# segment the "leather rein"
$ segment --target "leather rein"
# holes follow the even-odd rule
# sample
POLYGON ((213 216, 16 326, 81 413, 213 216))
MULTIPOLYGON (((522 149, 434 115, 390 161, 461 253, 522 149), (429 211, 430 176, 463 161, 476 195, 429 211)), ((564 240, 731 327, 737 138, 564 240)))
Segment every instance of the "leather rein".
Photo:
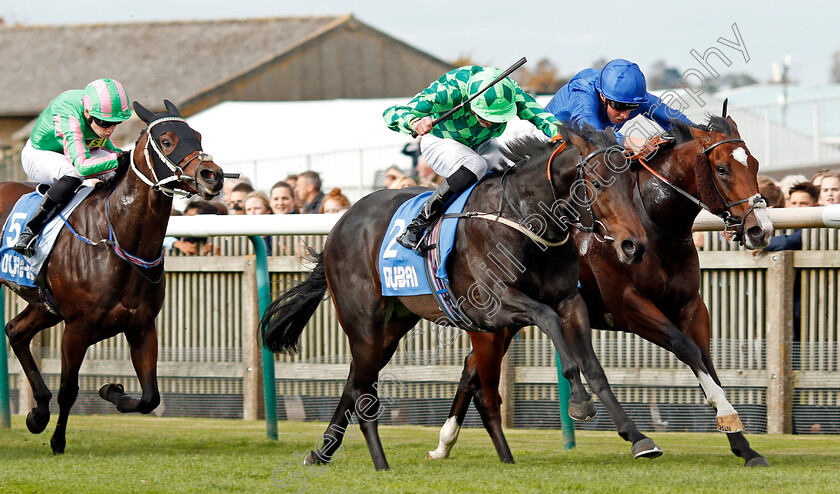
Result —
MULTIPOLYGON (((711 181, 718 196, 724 206, 723 210, 719 212, 714 211, 698 197, 690 194, 670 181, 647 164, 645 159, 659 149, 666 141, 655 135, 652 141, 653 146, 644 157, 638 152, 634 154, 625 153, 629 160, 636 161, 658 179, 666 184, 698 207, 707 211, 722 219, 725 223, 726 229, 734 231, 739 238, 742 234, 746 219, 755 209, 766 207, 766 203, 759 193, 749 197, 729 202, 721 192, 716 180, 712 176, 711 181), (730 209, 735 206, 747 202, 751 205, 745 215, 739 219, 731 213, 730 209)), ((707 157, 712 150, 721 145, 729 143, 746 143, 740 138, 722 140, 702 149, 701 154, 707 157)), ((641 186, 637 178, 637 188, 641 186)), ((643 201, 642 207, 645 208, 643 201)))

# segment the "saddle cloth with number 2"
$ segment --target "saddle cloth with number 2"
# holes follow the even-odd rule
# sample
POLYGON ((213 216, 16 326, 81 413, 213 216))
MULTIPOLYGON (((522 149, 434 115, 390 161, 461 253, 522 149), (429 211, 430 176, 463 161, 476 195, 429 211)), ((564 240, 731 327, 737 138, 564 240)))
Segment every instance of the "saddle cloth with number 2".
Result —
MULTIPOLYGON (((428 198, 434 192, 428 191, 410 199, 400 206, 391 219, 380 249, 378 260, 383 296, 408 296, 433 294, 425 274, 423 257, 416 252, 400 245, 396 240, 405 230, 406 226, 415 218, 428 198)), ((446 271, 446 259, 453 248, 458 218, 446 218, 442 220, 440 239, 436 248, 440 249, 441 262, 436 274, 437 277, 448 281, 448 275, 446 271)), ((473 185, 458 197, 447 209, 446 214, 461 213, 475 185, 473 185)))

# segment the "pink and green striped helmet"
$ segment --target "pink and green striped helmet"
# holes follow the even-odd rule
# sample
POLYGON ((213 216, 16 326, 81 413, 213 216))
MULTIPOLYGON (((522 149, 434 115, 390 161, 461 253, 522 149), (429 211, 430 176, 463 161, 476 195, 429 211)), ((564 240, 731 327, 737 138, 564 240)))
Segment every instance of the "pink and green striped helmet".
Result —
POLYGON ((94 117, 104 121, 113 122, 121 122, 126 120, 131 117, 130 103, 129 99, 122 85, 117 80, 107 79, 98 79, 89 83, 85 89, 83 100, 83 107, 94 117))

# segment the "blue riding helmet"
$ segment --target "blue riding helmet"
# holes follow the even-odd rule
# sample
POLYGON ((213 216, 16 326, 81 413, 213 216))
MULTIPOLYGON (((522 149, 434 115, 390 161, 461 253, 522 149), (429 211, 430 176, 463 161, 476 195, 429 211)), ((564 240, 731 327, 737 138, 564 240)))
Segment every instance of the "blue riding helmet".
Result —
POLYGON ((639 104, 648 102, 645 78, 638 65, 623 59, 615 59, 605 65, 595 82, 596 90, 608 100, 624 103, 639 104))

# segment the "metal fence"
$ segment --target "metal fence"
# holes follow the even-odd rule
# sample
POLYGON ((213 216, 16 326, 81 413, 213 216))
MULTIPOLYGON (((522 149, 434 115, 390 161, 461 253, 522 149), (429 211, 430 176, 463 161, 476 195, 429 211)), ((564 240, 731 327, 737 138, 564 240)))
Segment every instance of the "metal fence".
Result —
MULTIPOLYGON (((701 292, 711 312, 713 357, 728 396, 752 433, 791 427, 797 432, 840 433, 840 378, 838 372, 838 230, 812 229, 805 234, 806 249, 815 246, 821 250, 753 255, 749 252, 715 250, 717 232, 706 233, 708 248, 700 252, 702 272, 701 292), (778 301, 786 293, 778 287, 800 285, 802 311, 793 352, 784 349, 785 338, 793 339, 793 313, 778 301), (788 386, 792 400, 779 404, 777 397, 788 386)), ((159 370, 163 404, 155 413, 170 416, 257 418, 262 394, 250 388, 259 387, 255 304, 254 261, 247 238, 218 236, 210 241, 221 250, 222 256, 195 257, 169 256, 166 261, 167 298, 158 319, 159 370)), ((665 430, 713 430, 715 418, 691 372, 671 354, 631 334, 595 330, 592 341, 619 399, 642 428, 665 430)), ((390 376, 381 391, 394 398, 382 418, 383 422, 440 425, 445 420, 470 343, 466 334, 450 335, 424 321, 422 330, 409 335, 382 374, 390 376)), ((304 332, 299 355, 277 357, 275 368, 279 419, 329 420, 344 385, 350 360, 349 346, 339 326, 331 301, 324 301, 304 332)), ((518 427, 554 427, 560 424, 553 350, 547 337, 533 327, 520 332, 504 364, 505 413, 509 423, 518 427)), ((125 340, 118 336, 90 348, 81 372, 79 401, 73 413, 116 413, 112 405, 100 399, 95 391, 105 382, 123 382, 128 392, 139 393, 125 340)), ((50 389, 58 388, 61 326, 44 332, 36 353, 50 389)), ((305 276, 309 268, 293 255, 273 255, 269 260, 273 296, 305 276)), ((272 236, 274 253, 294 253, 304 241, 321 248, 324 236, 272 236)), ((13 410, 29 411, 29 389, 17 378, 12 381, 13 410)), ((22 309, 21 301, 6 290, 8 319, 22 309)), ((606 413, 582 428, 612 429, 606 413)), ((481 423, 473 410, 465 421, 468 427, 481 423)), ((10 355, 10 373, 19 374, 18 362, 10 355)))

